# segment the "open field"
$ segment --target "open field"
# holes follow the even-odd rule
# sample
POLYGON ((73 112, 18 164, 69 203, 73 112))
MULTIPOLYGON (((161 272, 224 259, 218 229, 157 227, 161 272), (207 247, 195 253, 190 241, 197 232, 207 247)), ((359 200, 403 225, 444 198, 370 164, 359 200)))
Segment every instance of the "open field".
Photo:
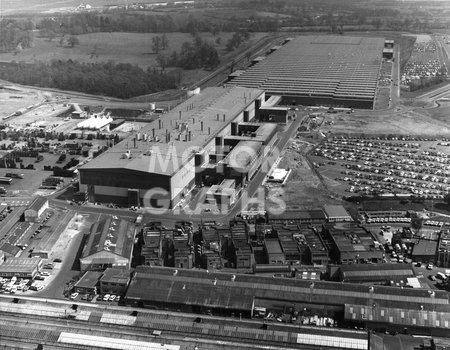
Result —
POLYGON ((38 92, 27 92, 21 89, 13 90, 4 88, 0 88, 0 104, 2 107, 0 111, 0 119, 11 114, 16 112, 18 109, 25 108, 30 105, 36 104, 42 102, 42 98, 38 92))
MULTIPOLYGON (((74 9, 84 2, 75 0, 60 0, 56 1, 52 0, 29 0, 25 1, 9 0, 1 0, 0 13, 4 15, 15 13, 47 12, 69 11, 74 9)), ((93 7, 102 7, 106 5, 115 5, 124 4, 124 1, 120 0, 91 0, 87 3, 93 7)), ((160 2, 159 0, 140 0, 139 3, 153 3, 160 2)))
POLYGON ((279 197, 277 200, 283 200, 288 210, 296 209, 303 210, 308 210, 317 208, 324 204, 338 204, 339 201, 330 196, 329 192, 321 182, 310 165, 305 155, 312 146, 308 143, 295 140, 291 140, 287 148, 282 157, 283 157, 278 166, 280 168, 288 168, 293 170, 284 188, 277 185, 268 184, 266 185, 272 193, 278 187, 279 197))
POLYGON ((399 135, 437 135, 446 136, 450 135, 450 125, 445 118, 446 107, 429 109, 401 110, 395 113, 374 113, 370 112, 366 113, 360 111, 350 114, 339 113, 327 115, 327 120, 333 123, 320 129, 325 133, 331 132, 335 133, 380 134, 388 134, 395 133, 399 135))
MULTIPOLYGON (((143 33, 101 32, 78 35, 80 43, 72 48, 68 47, 60 47, 58 38, 51 41, 37 36, 34 40, 34 47, 25 50, 16 55, 13 53, 6 53, 0 54, 0 61, 7 62, 16 61, 31 62, 35 61, 68 60, 70 59, 88 63, 107 62, 111 60, 117 63, 128 63, 139 66, 143 68, 154 67, 159 67, 156 59, 157 55, 152 49, 152 38, 162 34, 143 33)), ((183 43, 192 41, 192 35, 185 33, 166 33, 169 42, 167 50, 161 50, 160 53, 168 55, 175 50, 179 51, 183 43)), ((226 43, 231 37, 233 33, 222 33, 216 37, 209 33, 200 33, 202 39, 214 44, 219 53, 219 57, 223 58, 228 56, 225 50, 226 43), (220 36, 221 42, 219 46, 214 42, 220 36)), ((251 44, 263 37, 266 33, 255 33, 245 45, 251 44)))

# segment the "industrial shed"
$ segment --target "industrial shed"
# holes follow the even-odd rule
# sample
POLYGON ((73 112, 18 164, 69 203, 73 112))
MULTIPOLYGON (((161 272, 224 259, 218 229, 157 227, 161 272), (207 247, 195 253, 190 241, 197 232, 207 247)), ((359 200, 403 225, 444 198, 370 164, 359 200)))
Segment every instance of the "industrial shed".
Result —
POLYGON ((24 213, 24 217, 25 221, 36 221, 45 210, 49 207, 48 200, 47 198, 41 196, 37 196, 25 210, 24 213))
POLYGON ((251 87, 265 90, 268 95, 283 95, 283 104, 319 105, 339 107, 373 109, 384 46, 384 38, 377 38, 319 35, 321 36, 301 36, 288 40, 284 45, 274 48, 271 53, 251 67, 245 72, 231 78, 230 84, 246 87, 251 87))
POLYGON ((406 279, 415 275, 413 270, 410 264, 352 264, 350 265, 342 265, 339 267, 340 271, 340 280, 344 282, 359 283, 385 283, 392 280, 396 281, 400 279, 406 279))
POLYGON ((42 265, 42 261, 39 257, 27 258, 17 258, 11 257, 6 260, 3 264, 0 264, 0 277, 10 278, 14 276, 24 278, 33 279, 37 274, 42 265))
POLYGON ((307 308, 313 312, 337 314, 345 314, 345 320, 364 324, 372 320, 360 317, 362 311, 367 313, 368 308, 374 308, 379 315, 373 320, 390 327, 408 327, 407 318, 401 314, 422 315, 412 327, 423 332, 449 332, 450 308, 447 292, 441 291, 430 291, 422 289, 396 288, 381 286, 369 286, 319 281, 310 281, 295 279, 263 277, 259 276, 221 273, 196 270, 188 270, 158 267, 138 267, 127 292, 125 300, 128 305, 156 308, 221 314, 242 313, 242 317, 251 317, 254 308, 289 308, 300 309, 307 308), (438 318, 434 319, 433 314, 439 310, 438 318), (356 310, 358 318, 352 317, 356 310))
POLYGON ((80 259, 81 271, 91 270, 104 270, 109 267, 120 267, 129 268, 131 263, 135 232, 135 226, 130 222, 111 216, 103 217, 97 222, 92 225, 90 233, 80 259))

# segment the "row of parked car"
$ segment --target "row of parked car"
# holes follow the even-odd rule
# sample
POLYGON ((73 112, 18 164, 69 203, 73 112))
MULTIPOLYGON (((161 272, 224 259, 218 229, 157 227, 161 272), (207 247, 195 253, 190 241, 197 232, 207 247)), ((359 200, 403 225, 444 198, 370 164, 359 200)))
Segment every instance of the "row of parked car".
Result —
MULTIPOLYGON (((98 295, 97 300, 97 301, 114 302, 118 302, 121 300, 121 296, 112 294, 105 294, 103 295, 98 295)), ((95 296, 92 294, 84 294, 81 296, 81 300, 89 301, 89 302, 93 300, 95 296)), ((70 300, 75 300, 79 297, 80 293, 76 292, 75 292, 70 295, 70 300)))

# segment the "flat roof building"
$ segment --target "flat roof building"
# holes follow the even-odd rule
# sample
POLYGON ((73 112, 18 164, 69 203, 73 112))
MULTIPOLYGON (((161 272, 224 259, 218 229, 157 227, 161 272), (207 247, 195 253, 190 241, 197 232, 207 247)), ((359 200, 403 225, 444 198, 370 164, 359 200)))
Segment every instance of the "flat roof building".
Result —
POLYGON ((99 289, 98 288, 99 284, 99 280, 103 273, 99 271, 86 271, 83 275, 80 280, 77 281, 73 288, 74 291, 81 294, 91 294, 93 295, 98 294, 99 289))
POLYGON ((232 135, 232 123, 248 122, 254 118, 256 110, 264 99, 264 92, 260 89, 237 87, 210 87, 193 96, 166 114, 161 118, 150 123, 138 132, 128 137, 90 162, 79 168, 80 176, 80 192, 87 192, 91 201, 114 202, 129 205, 138 205, 155 208, 160 207, 166 209, 175 207, 180 201, 195 185, 196 167, 201 167, 208 158, 198 158, 199 165, 195 163, 196 155, 203 152, 213 156, 217 153, 218 147, 223 146, 224 137, 232 135))
POLYGON ((328 222, 336 222, 353 221, 352 217, 350 215, 345 208, 341 205, 324 205, 323 207, 326 218, 328 222))
POLYGON ((363 263, 371 262, 372 263, 382 263, 385 255, 381 245, 371 233, 363 227, 348 223, 338 223, 333 225, 324 225, 322 231, 322 235, 333 242, 334 250, 334 259, 342 264, 363 263))
POLYGON ((126 291, 128 287, 129 283, 131 279, 131 273, 129 269, 107 268, 99 279, 100 283, 100 293, 109 293, 119 295, 123 295, 126 291))

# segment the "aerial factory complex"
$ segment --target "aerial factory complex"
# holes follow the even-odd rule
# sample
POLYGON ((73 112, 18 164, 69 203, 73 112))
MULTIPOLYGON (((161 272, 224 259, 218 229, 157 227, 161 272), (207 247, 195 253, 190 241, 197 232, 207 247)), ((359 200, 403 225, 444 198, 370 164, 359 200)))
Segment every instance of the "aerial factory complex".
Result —
MULTIPOLYGON (((261 36, 232 54, 224 49, 227 61, 207 70, 204 77, 186 89, 180 81, 174 91, 123 99, 0 82, 0 171, 0 349, 144 349, 155 350, 278 349, 444 350, 450 346, 450 130, 448 122, 449 87, 447 77, 449 42, 445 35, 346 34, 342 33, 302 35, 287 30, 261 36)), ((117 11, 155 11, 170 8, 196 9, 192 1, 104 6, 102 40, 108 35, 109 16, 117 11)), ((73 51, 94 33, 61 37, 60 46, 73 51)), ((173 67, 162 64, 168 48, 156 47, 162 75, 173 67)), ((89 41, 89 60, 96 61, 103 51, 89 41)), ((73 12, 97 13, 91 5, 79 5, 73 12)), ((199 36, 196 42, 207 56, 208 48, 199 36)), ((0 73, 9 67, 3 52, 0 73)), ((37 28, 43 39, 53 34, 37 28)), ((124 64, 127 74, 139 68, 124 64)), ((104 68, 91 62, 79 66, 104 68)), ((149 66, 145 75, 157 71, 149 66)))

